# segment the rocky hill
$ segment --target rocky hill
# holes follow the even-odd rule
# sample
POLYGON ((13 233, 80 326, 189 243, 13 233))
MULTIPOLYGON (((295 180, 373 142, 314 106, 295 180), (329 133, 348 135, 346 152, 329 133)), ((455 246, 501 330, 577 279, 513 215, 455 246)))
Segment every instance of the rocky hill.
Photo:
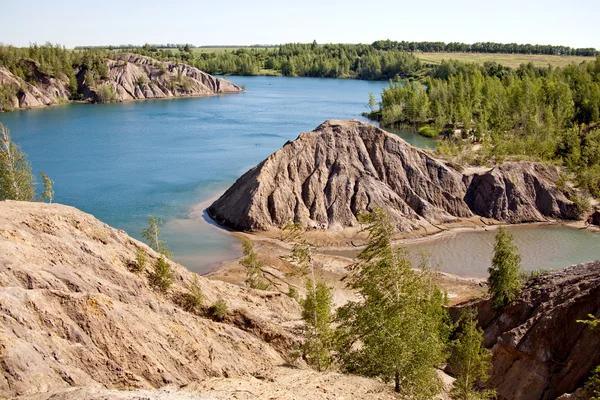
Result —
POLYGON ((500 312, 493 311, 490 299, 477 300, 454 307, 452 312, 456 318, 462 308, 474 307, 478 310, 479 322, 484 330, 484 346, 493 349, 493 371, 487 386, 496 388, 499 400, 545 400, 554 399, 566 393, 572 393, 584 383, 593 367, 600 364, 600 333, 576 321, 584 319, 590 314, 600 317, 600 260, 574 266, 530 280, 518 299, 500 312))
MULTIPOLYGON (((224 93, 234 93, 243 91, 240 87, 227 80, 214 77, 189 65, 158 61, 149 57, 127 53, 117 55, 116 59, 104 59, 107 70, 106 77, 96 77, 93 82, 87 81, 86 69, 82 66, 76 69, 78 95, 86 102, 126 101, 144 99, 161 99, 165 98, 209 96, 224 93)), ((41 72, 33 61, 23 60, 32 77, 28 82, 15 75, 5 68, 0 67, 0 111, 8 111, 14 109, 34 108, 64 103, 73 100, 73 94, 69 88, 69 79, 65 76, 52 76, 41 72)))
POLYGON ((290 221, 296 221, 308 227, 334 229, 356 226, 358 213, 376 206, 384 209, 400 231, 408 231, 421 227, 449 222, 478 215, 512 223, 542 221, 548 218, 577 219, 577 210, 567 193, 555 188, 559 175, 555 167, 527 162, 503 164, 497 167, 474 172, 462 173, 420 149, 415 148, 397 136, 360 121, 339 121, 329 120, 310 132, 303 133, 238 179, 208 210, 211 217, 220 223, 238 230, 265 230, 280 228, 290 221))

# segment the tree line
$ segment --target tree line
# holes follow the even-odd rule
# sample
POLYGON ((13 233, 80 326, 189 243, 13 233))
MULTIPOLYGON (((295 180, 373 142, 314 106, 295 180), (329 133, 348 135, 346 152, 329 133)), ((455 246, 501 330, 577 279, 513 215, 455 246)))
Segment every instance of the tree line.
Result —
POLYGON ((448 156, 468 155, 468 162, 502 161, 505 157, 522 158, 527 157, 544 161, 561 163, 576 175, 577 182, 584 191, 599 198, 600 191, 600 55, 594 60, 561 68, 536 67, 529 63, 511 71, 489 62, 482 66, 454 61, 444 62, 429 76, 420 81, 396 80, 381 95, 380 109, 371 114, 385 125, 411 124, 430 137, 440 135, 446 139, 440 142, 439 149, 448 156), (474 144, 482 145, 476 152, 474 144))
POLYGON ((445 43, 443 42, 418 42, 379 40, 372 44, 374 48, 381 50, 396 50, 410 52, 420 51, 423 52, 460 52, 483 53, 527 54, 554 55, 589 56, 596 56, 598 52, 595 48, 573 48, 568 46, 558 45, 550 45, 506 43, 484 42, 479 42, 471 44, 456 42, 445 43))

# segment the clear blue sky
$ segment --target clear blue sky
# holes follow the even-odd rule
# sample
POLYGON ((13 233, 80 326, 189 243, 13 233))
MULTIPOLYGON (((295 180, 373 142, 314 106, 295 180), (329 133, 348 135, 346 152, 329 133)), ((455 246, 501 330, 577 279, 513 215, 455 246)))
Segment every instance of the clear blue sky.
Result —
POLYGON ((235 44, 272 44, 290 42, 311 42, 314 38, 320 43, 370 43, 379 39, 418 41, 456 41, 469 43, 484 41, 566 45, 574 47, 600 47, 600 0, 541 1, 521 0, 486 1, 454 0, 377 0, 297 0, 293 2, 262 0, 224 0, 220 1, 184 0, 159 1, 153 0, 99 0, 95 1, 3 0, 0 6, 0 43, 22 46, 49 41, 71 47, 78 45, 166 43, 191 43, 196 45, 235 44))

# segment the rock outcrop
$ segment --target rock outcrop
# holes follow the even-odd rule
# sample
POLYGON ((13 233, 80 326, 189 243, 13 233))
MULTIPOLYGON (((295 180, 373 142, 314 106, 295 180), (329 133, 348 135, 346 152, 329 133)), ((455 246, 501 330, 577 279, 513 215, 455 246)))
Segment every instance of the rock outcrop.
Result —
POLYGON ((238 230, 267 230, 281 227, 290 221, 299 222, 305 226, 332 229, 356 226, 358 213, 377 206, 385 210, 400 231, 406 231, 421 227, 479 215, 513 223, 545 220, 549 218, 577 218, 576 207, 563 192, 554 187, 559 174, 555 167, 532 163, 507 163, 480 173, 464 174, 438 160, 425 151, 412 146, 397 136, 360 121, 332 121, 327 121, 311 132, 303 133, 238 179, 208 210, 210 216, 218 222, 238 230))
POLYGON ((69 80, 65 77, 54 77, 39 71, 35 63, 31 61, 28 62, 24 61, 23 64, 28 67, 35 82, 35 85, 16 76, 9 71, 5 67, 0 67, 0 112, 21 108, 35 108, 64 103, 70 101, 71 96, 67 86, 69 80))
MULTIPOLYGON (((95 102, 102 100, 119 101, 117 102, 144 99, 156 99, 180 97, 199 97, 227 93, 234 93, 243 91, 240 87, 227 80, 214 77, 192 66, 170 62, 162 62, 148 57, 135 54, 124 53, 118 55, 115 60, 109 59, 104 60, 108 70, 108 76, 104 79, 99 78, 92 84, 85 81, 86 69, 79 67, 73 72, 77 74, 78 91, 84 101, 95 102), (105 85, 111 86, 111 99, 101 99, 100 92, 105 85)), ((68 88, 69 80, 67 76, 52 76, 40 71, 35 62, 28 60, 21 60, 22 67, 28 69, 31 77, 30 83, 13 74, 4 67, 0 67, 0 112, 16 109, 36 108, 70 102, 74 98, 68 88)))
POLYGON ((600 364, 600 332, 576 321, 586 319, 589 313, 600 318, 600 260, 570 267, 547 275, 539 276, 529 281, 519 298, 500 312, 493 311, 490 299, 474 301, 453 307, 451 311, 456 318, 462 308, 477 307, 479 322, 484 331, 484 346, 493 349, 493 371, 486 386, 496 388, 499 399, 539 400, 554 399, 566 393, 572 393, 584 383, 593 367, 600 364))
POLYGON ((153 389, 169 384, 182 385, 209 377, 232 377, 257 373, 261 370, 285 363, 288 355, 298 343, 296 336, 281 326, 299 320, 299 305, 286 295, 277 292, 257 291, 199 277, 206 307, 221 298, 228 304, 230 312, 223 322, 215 322, 177 306, 181 293, 187 293, 193 274, 178 264, 169 262, 173 272, 173 285, 168 295, 159 294, 149 286, 147 277, 158 257, 148 246, 74 208, 61 205, 2 201, 0 209, 0 398, 81 387, 119 389, 153 389), (128 267, 135 259, 138 248, 148 257, 145 273, 133 273, 128 267))
POLYGON ((243 91, 240 87, 227 80, 214 77, 194 67, 188 65, 169 62, 163 62, 144 56, 126 53, 119 56, 117 60, 107 60, 108 72, 108 78, 106 82, 100 83, 88 88, 85 81, 85 69, 78 74, 78 78, 85 88, 83 93, 87 101, 95 102, 99 100, 98 91, 101 86, 108 84, 113 88, 115 96, 113 101, 125 101, 143 99, 158 99, 178 97, 189 97, 208 96, 223 93, 233 93, 243 91))

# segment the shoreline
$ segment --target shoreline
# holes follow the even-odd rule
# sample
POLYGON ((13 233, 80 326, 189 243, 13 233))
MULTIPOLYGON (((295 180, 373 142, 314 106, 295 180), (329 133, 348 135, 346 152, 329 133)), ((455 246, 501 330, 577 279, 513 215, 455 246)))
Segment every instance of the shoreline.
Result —
MULTIPOLYGON (((505 223, 501 221, 484 219, 479 217, 457 221, 446 227, 442 225, 432 226, 439 230, 433 233, 425 228, 411 232, 397 233, 392 240, 393 246, 407 246, 430 243, 447 237, 469 232, 481 233, 496 230, 500 227, 505 227, 509 229, 524 229, 540 227, 565 227, 570 229, 585 230, 593 232, 600 232, 600 227, 591 225, 586 227, 584 221, 552 220, 513 224, 505 223)), ((205 223, 240 240, 247 239, 254 243, 266 244, 290 251, 294 244, 293 240, 289 242, 283 239, 284 231, 280 229, 271 231, 247 232, 237 231, 219 224, 210 217, 206 209, 226 191, 222 191, 208 199, 191 207, 189 213, 189 218, 200 219, 205 223)), ((349 260, 354 260, 357 253, 366 247, 364 243, 357 244, 353 241, 365 240, 365 235, 360 236, 360 228, 347 228, 341 231, 307 231, 308 236, 312 235, 310 242, 323 237, 332 237, 344 235, 341 240, 346 241, 346 245, 315 245, 315 253, 325 257, 343 258, 349 260)), ((218 274, 220 269, 225 268, 240 257, 224 260, 210 267, 203 275, 206 276, 218 274)), ((459 279, 481 279, 481 276, 471 276, 439 271, 442 273, 459 279)))
POLYGON ((1 111, 0 114, 6 114, 21 111, 41 110, 59 106, 69 106, 74 104, 91 105, 125 104, 144 101, 159 100, 167 100, 188 99, 201 98, 218 97, 216 96, 244 93, 246 89, 243 89, 238 92, 226 92, 201 95, 188 95, 152 98, 148 98, 128 99, 106 103, 96 103, 83 100, 68 100, 59 102, 52 104, 48 104, 35 107, 25 107, 23 108, 19 107, 9 111, 1 111))

